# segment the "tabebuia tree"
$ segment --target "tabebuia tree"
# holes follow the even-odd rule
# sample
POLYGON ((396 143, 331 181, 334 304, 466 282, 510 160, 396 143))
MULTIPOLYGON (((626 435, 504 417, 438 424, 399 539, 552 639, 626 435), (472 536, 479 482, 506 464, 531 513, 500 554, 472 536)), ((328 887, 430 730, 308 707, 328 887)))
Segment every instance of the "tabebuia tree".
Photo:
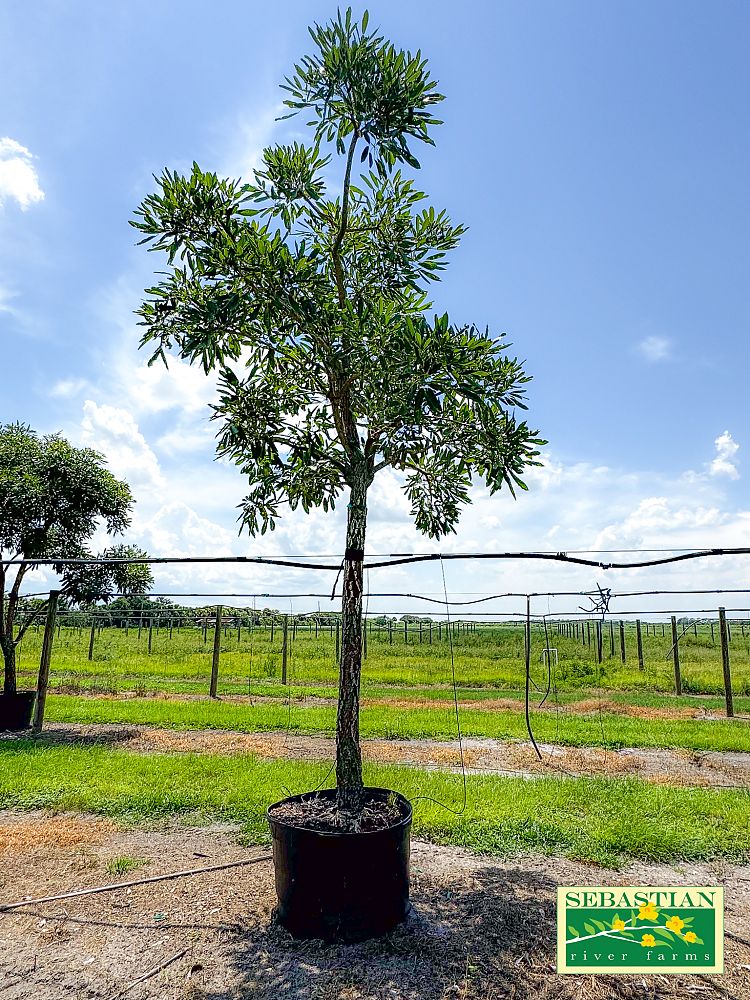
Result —
MULTIPOLYGON (((112 545, 96 556, 87 547, 99 525, 110 535, 120 534, 129 524, 133 500, 129 487, 104 467, 104 457, 91 448, 76 448, 59 435, 40 436, 25 424, 15 423, 0 426, 0 642, 4 663, 4 696, 16 695, 16 650, 29 627, 46 613, 48 600, 38 602, 20 619, 18 614, 22 581, 35 566, 34 560, 92 559, 125 560, 146 558, 145 551, 125 544, 112 545)), ((52 565, 60 578, 61 599, 72 604, 87 604, 106 599, 112 592, 145 593, 153 583, 149 565, 123 562, 91 565, 61 563, 52 565)))
POLYGON ((251 535, 273 529, 284 507, 331 511, 342 496, 347 500, 337 734, 337 804, 344 817, 359 813, 364 799, 359 736, 359 702, 362 638, 362 587, 369 490, 377 474, 386 467, 400 472, 417 529, 434 539, 454 530, 475 476, 494 492, 504 486, 524 489, 523 469, 535 463, 541 441, 519 416, 528 378, 518 360, 507 355, 503 337, 431 312, 428 292, 465 230, 428 204, 409 174, 419 168, 414 148, 433 144, 434 108, 442 100, 422 54, 402 51, 348 12, 310 30, 315 51, 302 59, 284 85, 289 116, 303 114, 310 141, 270 146, 251 180, 224 179, 195 165, 187 176, 166 169, 131 221, 151 250, 165 252, 168 269, 139 310, 151 361, 167 362, 170 353, 219 374, 219 393, 212 418, 218 421, 218 452, 232 459, 250 482, 239 519, 251 535))

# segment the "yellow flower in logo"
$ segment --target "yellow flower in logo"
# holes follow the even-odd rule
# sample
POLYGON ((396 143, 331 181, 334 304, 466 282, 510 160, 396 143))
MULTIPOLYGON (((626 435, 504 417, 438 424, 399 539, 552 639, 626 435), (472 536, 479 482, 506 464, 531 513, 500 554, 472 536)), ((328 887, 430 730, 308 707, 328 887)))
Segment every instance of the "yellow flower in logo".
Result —
POLYGON ((677 916, 673 916, 666 920, 665 924, 666 928, 678 934, 685 925, 683 920, 677 916))
POLYGON ((693 931, 688 931, 684 936, 684 940, 689 943, 697 942, 697 936, 693 931))
POLYGON ((658 915, 658 910, 652 900, 645 905, 640 907, 638 915, 639 919, 644 919, 655 920, 658 915))
POLYGON ((654 936, 650 934, 644 934, 642 938, 641 945, 644 947, 651 947, 655 946, 656 941, 654 936))
POLYGON ((618 931, 624 930, 626 925, 624 921, 619 918, 613 919, 612 928, 618 931))

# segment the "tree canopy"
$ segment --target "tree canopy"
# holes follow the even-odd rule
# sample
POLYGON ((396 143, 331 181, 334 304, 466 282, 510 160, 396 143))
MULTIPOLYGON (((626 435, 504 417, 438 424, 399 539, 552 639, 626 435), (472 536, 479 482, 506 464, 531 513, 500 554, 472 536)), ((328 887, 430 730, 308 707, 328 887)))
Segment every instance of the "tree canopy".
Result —
MULTIPOLYGON (((41 437, 25 424, 15 423, 0 425, 0 644, 5 657, 5 691, 10 694, 15 688, 14 651, 32 620, 43 612, 46 601, 16 629, 15 618, 22 581, 37 560, 95 558, 88 546, 100 522, 108 535, 119 535, 128 527, 133 499, 128 485, 105 468, 103 456, 91 448, 76 448, 58 434, 41 437)), ((145 593, 153 582, 148 564, 67 565, 61 562, 53 565, 61 580, 61 591, 72 603, 89 603, 107 598, 112 592, 145 593)), ((136 559, 146 557, 143 551, 132 546, 113 545, 97 556, 104 559, 136 559)))
POLYGON ((152 361, 172 351, 207 370, 220 369, 219 451, 235 461, 253 486, 242 507, 242 522, 253 532, 273 527, 283 504, 328 510, 361 468, 371 476, 386 465, 402 471, 418 529, 433 537, 454 531, 474 473, 485 480, 490 489, 522 487, 522 470, 534 461, 540 441, 514 411, 525 409, 524 386, 529 380, 518 360, 505 355, 505 339, 471 325, 452 325, 446 315, 429 317, 428 286, 438 278, 465 229, 452 224, 446 212, 424 206, 425 196, 400 169, 419 165, 410 147, 417 141, 432 145, 433 106, 441 100, 423 57, 402 52, 348 13, 310 31, 318 51, 302 60, 285 84, 291 113, 311 112, 312 143, 269 146, 252 181, 228 180, 194 166, 188 177, 164 170, 156 193, 146 198, 132 221, 152 250, 166 250, 170 270, 140 310, 146 343, 155 346, 152 361), (334 153, 343 158, 340 192, 331 197, 327 182, 334 153))
POLYGON ((252 534, 274 528, 283 507, 331 510, 344 491, 348 495, 338 736, 338 781, 361 786, 357 724, 361 639, 361 587, 368 490, 379 470, 389 467, 401 473, 417 529, 434 538, 455 530, 474 477, 484 480, 492 494, 503 486, 525 489, 523 470, 536 463, 541 440, 517 414, 524 409, 527 377, 519 360, 508 355, 504 336, 432 313, 429 291, 465 231, 443 211, 427 205, 408 172, 420 168, 414 148, 434 144, 435 106, 442 100, 422 53, 401 50, 349 10, 309 30, 315 51, 301 60, 283 85, 290 116, 304 114, 311 139, 268 147, 252 179, 225 179, 194 164, 187 176, 167 169, 157 179, 158 190, 144 199, 131 221, 150 250, 165 253, 167 267, 139 311, 151 360, 167 363, 170 353, 219 373, 219 397, 214 407, 219 453, 233 460, 250 482, 239 520, 252 534))

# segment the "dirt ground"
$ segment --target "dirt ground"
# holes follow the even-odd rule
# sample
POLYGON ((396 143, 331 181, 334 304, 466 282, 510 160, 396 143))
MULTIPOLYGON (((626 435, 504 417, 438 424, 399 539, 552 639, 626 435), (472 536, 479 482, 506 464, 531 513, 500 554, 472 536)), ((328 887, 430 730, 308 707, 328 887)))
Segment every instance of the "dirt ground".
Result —
MULTIPOLYGON (((4 1000, 116 1000, 250 1000, 453 1000, 515 998, 621 998, 728 997, 750 999, 750 866, 695 864, 676 866, 635 864, 617 873, 556 858, 524 857, 502 861, 416 841, 412 847, 412 915, 406 923, 385 938, 354 945, 325 945, 319 941, 297 942, 273 923, 274 887, 270 861, 0 913, 0 997, 4 1000), (609 884, 723 884, 726 892, 726 973, 722 976, 585 977, 556 975, 554 963, 554 899, 557 884, 609 884)), ((266 849, 240 847, 230 826, 123 829, 94 817, 3 812, 0 816, 0 903, 253 857, 267 857, 266 849), (126 874, 114 874, 123 858, 140 859, 141 867, 126 874)))
MULTIPOLYGON (((693 786, 732 787, 750 787, 750 753, 657 749, 633 749, 611 750, 593 747, 579 748, 539 743, 540 760, 529 742, 516 740, 500 741, 487 738, 465 738, 460 747, 457 741, 407 740, 362 740, 363 759, 375 762, 395 763, 430 768, 460 769, 462 761, 468 773, 489 773, 526 776, 593 775, 623 776, 628 775, 655 782, 693 786)), ((135 752, 193 752, 225 754, 248 752, 267 758, 332 760, 335 750, 333 740, 325 737, 280 732, 248 733, 219 730, 174 730, 116 724, 88 725, 51 723, 37 740, 52 745, 104 744, 135 752)))

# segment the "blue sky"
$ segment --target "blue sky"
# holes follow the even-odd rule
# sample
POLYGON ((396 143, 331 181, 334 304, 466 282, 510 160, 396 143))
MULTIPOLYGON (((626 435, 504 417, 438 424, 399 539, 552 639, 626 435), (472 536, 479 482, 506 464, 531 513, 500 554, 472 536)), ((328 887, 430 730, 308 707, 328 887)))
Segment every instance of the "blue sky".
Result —
MULTIPOLYGON (((749 282, 748 263, 750 144, 748 121, 750 10, 744 2, 601 2, 393 3, 370 5, 371 20, 400 46, 423 49, 446 97, 435 149, 424 151, 418 182, 435 204, 469 227, 434 299, 455 318, 506 332, 531 373, 530 420, 549 441, 544 467, 529 476, 531 492, 516 503, 477 490, 457 536, 441 547, 455 550, 750 545, 750 498, 747 491, 749 282)), ((167 373, 145 368, 133 315, 159 261, 136 246, 128 220, 164 166, 186 170, 192 161, 226 174, 248 175, 266 144, 303 133, 301 122, 275 123, 282 97, 278 84, 310 45, 305 25, 331 16, 336 4, 291 1, 283 5, 162 0, 110 3, 40 0, 33 4, 5 4, 0 15, 0 355, 4 372, 0 422, 19 420, 99 448, 132 486, 138 501, 131 536, 155 554, 338 552, 343 543, 340 516, 289 517, 272 539, 237 539, 234 506, 244 494, 239 472, 214 462, 208 410, 213 384, 179 364, 167 373)), ((528 565, 449 567, 451 591, 560 590, 601 582, 619 588, 748 585, 747 559, 664 572, 607 574, 528 565)), ((384 475, 373 497, 369 547, 378 552, 436 549, 413 532, 396 476, 384 475)), ((162 589, 283 589, 313 585, 311 576, 160 572, 162 589)), ((373 589, 439 590, 435 569, 379 575, 373 589)))

